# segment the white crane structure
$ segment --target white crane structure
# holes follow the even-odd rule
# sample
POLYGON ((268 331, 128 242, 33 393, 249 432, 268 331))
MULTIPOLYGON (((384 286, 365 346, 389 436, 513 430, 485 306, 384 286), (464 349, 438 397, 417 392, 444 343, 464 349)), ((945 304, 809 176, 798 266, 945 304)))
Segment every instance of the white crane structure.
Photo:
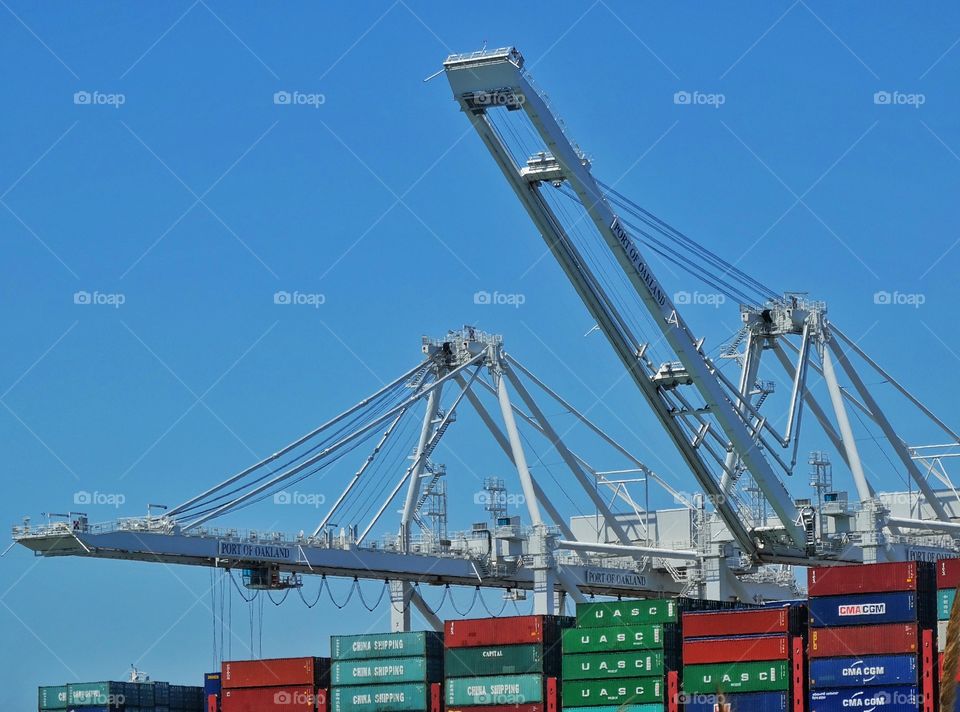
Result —
MULTIPOLYGON (((756 601, 795 597, 799 593, 790 566, 940 557, 960 553, 960 500, 944 464, 960 453, 960 437, 827 319, 826 305, 797 293, 778 295, 593 177, 589 160, 571 140, 526 72, 519 51, 509 48, 448 57, 443 68, 457 100, 690 472, 692 495, 678 491, 584 413, 505 351, 502 338, 468 326, 437 339, 423 337, 421 361, 373 394, 279 450, 171 509, 107 523, 93 523, 81 511, 13 527, 14 541, 42 556, 78 556, 243 570, 247 587, 267 591, 299 588, 308 575, 381 580, 389 590, 394 630, 409 630, 413 608, 434 628, 442 623, 422 595, 422 586, 493 588, 515 597, 532 590, 536 613, 558 613, 567 597, 580 601, 588 594, 633 597, 689 596, 756 601), (525 520, 488 505, 497 520, 448 533, 446 499, 481 483, 437 461, 437 448, 465 409, 470 409, 514 469, 522 492, 525 520), (647 254, 657 255, 738 300, 742 327, 712 356, 706 351, 655 274, 647 254), (294 535, 217 526, 222 519, 306 481, 335 480, 344 488, 320 521, 294 535), (783 484, 800 462, 800 436, 805 414, 817 424, 818 445, 827 441, 853 479, 856 501, 823 477, 815 477, 816 499, 797 498, 783 484), (864 367, 877 374, 946 439, 937 445, 907 444, 860 373, 864 367), (907 492, 879 493, 855 435, 850 414, 878 429, 895 456, 888 463, 911 484, 907 492), (620 465, 604 470, 570 444, 569 431, 546 414, 558 410, 620 465), (760 379, 761 367, 782 369, 790 388, 785 414, 769 414, 773 383, 760 379), (529 452, 532 437, 544 443, 563 465, 561 481, 529 452), (549 492, 550 480, 590 512, 566 518, 549 492), (648 504, 651 483, 674 498, 677 508, 656 510, 648 504), (826 384, 828 406, 817 396, 812 371, 826 384), (731 363, 740 370, 732 379, 722 369, 731 363)), ((489 491, 503 492, 503 483, 491 477, 489 491)))

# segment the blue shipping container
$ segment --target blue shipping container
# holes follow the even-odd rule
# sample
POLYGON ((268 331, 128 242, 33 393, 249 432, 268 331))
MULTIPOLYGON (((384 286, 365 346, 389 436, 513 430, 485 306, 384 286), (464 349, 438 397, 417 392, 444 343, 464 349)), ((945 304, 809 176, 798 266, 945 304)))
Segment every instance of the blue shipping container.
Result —
POLYGON ((756 693, 732 694, 723 696, 723 704, 720 704, 718 695, 694 694, 682 696, 685 701, 683 708, 686 712, 786 712, 789 708, 788 694, 784 692, 772 692, 768 693, 756 693))
POLYGON ((848 712, 852 710, 888 712, 918 712, 921 696, 916 686, 895 686, 893 687, 879 687, 863 689, 853 688, 845 688, 830 690, 817 690, 810 693, 810 712, 848 712))
POLYGON ((217 672, 215 673, 206 673, 204 676, 204 694, 205 698, 211 695, 219 695, 221 692, 221 673, 217 672))
POLYGON ((810 661, 809 676, 810 686, 814 688, 835 688, 840 687, 918 685, 918 662, 917 655, 902 655, 872 656, 814 659, 810 661))
POLYGON ((920 620, 916 594, 908 592, 867 594, 847 596, 834 596, 810 599, 809 604, 810 625, 816 627, 831 627, 849 625, 872 625, 914 622, 920 620))

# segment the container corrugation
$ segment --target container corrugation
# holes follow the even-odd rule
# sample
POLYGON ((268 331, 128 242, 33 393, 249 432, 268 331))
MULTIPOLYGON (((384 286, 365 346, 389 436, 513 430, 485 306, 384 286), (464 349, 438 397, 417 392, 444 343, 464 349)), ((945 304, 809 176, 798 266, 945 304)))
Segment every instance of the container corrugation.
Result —
POLYGON ((342 660, 333 662, 331 669, 331 685, 375 685, 408 682, 439 682, 443 676, 443 664, 441 659, 422 657, 387 658, 375 661, 363 660, 342 660))
POLYGON ((913 561, 828 567, 812 567, 808 569, 808 594, 810 598, 823 596, 904 591, 929 591, 935 589, 935 567, 931 563, 913 561))
POLYGON ((163 707, 169 705, 169 691, 170 685, 166 682, 162 682, 161 681, 150 683, 153 688, 156 707, 163 707))
POLYGON ((331 656, 333 660, 358 659, 378 659, 390 657, 410 657, 417 656, 438 657, 442 656, 443 642, 443 634, 432 631, 416 631, 412 632, 380 633, 343 636, 331 636, 331 656))
POLYGON ((465 677, 489 675, 532 674, 545 674, 553 677, 559 672, 560 658, 560 647, 557 643, 546 648, 539 644, 449 648, 444 652, 444 668, 446 677, 465 677))
POLYGON ((430 685, 419 683, 402 683, 404 684, 336 687, 331 689, 330 698, 330 712, 424 712, 430 708, 430 685))
POLYGON ((688 611, 713 611, 733 608, 736 604, 725 602, 685 598, 675 599, 648 599, 602 602, 586 602, 578 604, 576 609, 577 627, 607 627, 619 625, 680 623, 681 614, 688 611))
POLYGON ((685 693, 701 693, 705 694, 721 692, 733 693, 770 692, 789 690, 791 678, 791 669, 789 661, 778 661, 728 664, 688 665, 683 668, 683 688, 685 693))
POLYGON ((137 683, 137 687, 139 688, 139 704, 141 708, 152 708, 155 704, 155 685, 148 683, 137 683))
POLYGON ((575 622, 575 618, 559 616, 531 615, 496 618, 449 620, 445 622, 444 643, 448 648, 540 643, 549 646, 558 640, 562 629, 572 627, 575 622))
POLYGON ((808 712, 848 712, 852 709, 865 711, 877 708, 885 712, 917 712, 921 697, 919 690, 914 686, 892 686, 860 689, 856 688, 843 688, 828 690, 814 690, 809 695, 810 704, 808 712))
POLYGON ((71 683, 67 685, 67 706, 123 706, 126 702, 126 693, 127 683, 121 682, 108 682, 71 683))
POLYGON ((638 626, 617 626, 605 628, 576 628, 563 631, 562 648, 564 654, 626 650, 655 650, 664 648, 664 630, 661 624, 638 626))
POLYGON ((61 685, 59 686, 42 686, 38 688, 38 706, 40 710, 53 710, 66 709, 68 705, 67 685, 61 685))
POLYGON ((800 634, 807 623, 805 606, 793 605, 779 608, 748 609, 740 611, 718 612, 692 612, 684 613, 682 619, 682 634, 684 639, 689 638, 753 635, 767 635, 780 633, 800 634))
POLYGON ((545 703, 527 703, 529 704, 506 705, 461 706, 446 706, 446 712, 545 712, 546 707, 545 703))
POLYGON ((617 705, 662 702, 664 698, 664 682, 662 676, 616 680, 566 680, 562 682, 562 703, 564 708, 603 705, 617 705))
MULTIPOLYGON (((214 673, 206 673, 204 676, 204 695, 206 696, 219 694, 221 690, 221 672, 216 672, 214 673)), ((152 704, 148 705, 143 705, 141 702, 141 706, 152 706, 152 704)))
POLYGON ((621 652, 578 654, 564 655, 562 665, 562 680, 590 679, 629 678, 663 675, 665 670, 663 653, 654 651, 625 651, 621 652))
POLYGON ((752 693, 725 695, 721 702, 716 694, 702 695, 685 695, 684 712, 786 712, 790 707, 790 696, 784 692, 774 692, 772 693, 752 693))
POLYGON ((956 589, 945 589, 937 592, 937 619, 942 621, 949 620, 952 608, 956 595, 956 589))
POLYGON ((810 658, 833 657, 847 657, 853 655, 890 655, 904 653, 915 653, 918 649, 918 625, 911 623, 870 626, 854 626, 835 628, 814 628, 810 630, 809 654, 810 658))
POLYGON ((545 678, 540 675, 508 675, 500 676, 457 678, 446 678, 444 694, 448 707, 457 705, 472 706, 537 703, 544 701, 545 678))
MULTIPOLYGON (((311 685, 318 687, 329 687, 330 658, 300 657, 238 661, 223 661, 221 668, 221 685, 223 689, 247 687, 296 686, 311 685)), ((175 686, 171 686, 171 707, 177 706, 172 697, 175 686)))
POLYGON ((960 558, 947 558, 938 560, 936 565, 937 575, 937 579, 936 584, 938 589, 951 588, 955 588, 960 586, 960 558))
POLYGON ((283 686, 226 688, 221 691, 221 708, 223 712, 263 712, 267 710, 283 710, 287 712, 314 712, 322 700, 325 705, 328 693, 323 689, 318 689, 311 685, 285 685, 283 686))
POLYGON ((712 638, 686 640, 683 644, 683 662, 688 665, 719 663, 751 662, 789 659, 790 651, 789 636, 785 635, 735 638, 712 638))
POLYGON ((823 658, 810 661, 809 670, 809 683, 812 688, 819 688, 914 685, 918 684, 918 655, 899 655, 823 658))
POLYGON ((826 627, 850 625, 869 625, 893 623, 919 622, 928 625, 932 624, 930 601, 932 597, 928 595, 919 595, 913 592, 896 592, 892 593, 862 594, 811 598, 809 605, 809 618, 811 627, 826 627))

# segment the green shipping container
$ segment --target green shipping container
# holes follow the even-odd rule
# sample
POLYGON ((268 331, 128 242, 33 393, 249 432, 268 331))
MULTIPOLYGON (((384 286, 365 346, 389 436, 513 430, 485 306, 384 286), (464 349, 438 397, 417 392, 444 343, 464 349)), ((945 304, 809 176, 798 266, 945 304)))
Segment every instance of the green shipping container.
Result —
POLYGON ((566 680, 584 679, 629 678, 664 675, 664 658, 661 652, 634 651, 564 655, 562 665, 562 678, 566 680))
POLYGON ((43 686, 38 688, 38 706, 40 710, 51 710, 66 709, 68 700, 67 685, 61 686, 43 686))
POLYGON ((331 712, 426 712, 429 708, 429 688, 427 684, 413 683, 403 684, 333 687, 329 696, 331 712))
POLYGON ((585 706, 572 708, 577 712, 665 712, 665 705, 661 703, 647 703, 645 704, 611 705, 585 706))
POLYGON ((564 708, 603 705, 618 705, 663 702, 664 694, 664 685, 663 676, 647 678, 616 680, 564 681, 562 685, 562 703, 564 708))
POLYGON ((118 682, 93 682, 87 683, 67 684, 67 707, 82 706, 121 706, 126 704, 126 683, 118 682))
POLYGON ((544 652, 542 645, 528 644, 481 647, 447 648, 444 654, 444 674, 450 678, 492 675, 535 674, 544 673, 544 652))
POLYGON ((949 620, 951 611, 956 595, 956 589, 944 589, 938 591, 937 606, 938 620, 949 620))
POLYGON ((439 682, 442 677, 442 665, 440 659, 421 657, 407 657, 403 658, 388 658, 376 661, 358 660, 343 660, 334 662, 331 667, 331 685, 366 685, 407 682, 439 682))
POLYGON ((678 607, 676 601, 667 599, 650 599, 643 600, 579 603, 576 608, 577 627, 608 627, 618 625, 655 624, 674 623, 679 621, 678 607))
POLYGON ((654 650, 663 649, 664 643, 663 627, 659 625, 641 625, 639 626, 617 626, 605 628, 577 628, 567 629, 562 632, 562 648, 564 654, 614 651, 621 650, 654 650))
POLYGON ((417 632, 382 633, 347 636, 331 636, 331 656, 333 660, 360 659, 374 660, 391 657, 442 657, 442 634, 435 632, 419 631, 417 632))
POLYGON ((772 662, 749 662, 685 666, 683 670, 683 688, 685 693, 692 694, 740 693, 784 691, 789 689, 790 677, 790 668, 787 661, 774 661, 772 662))
POLYGON ((446 678, 445 683, 446 705, 467 706, 487 706, 525 704, 543 702, 544 693, 544 677, 540 675, 510 675, 506 676, 458 678, 446 678))

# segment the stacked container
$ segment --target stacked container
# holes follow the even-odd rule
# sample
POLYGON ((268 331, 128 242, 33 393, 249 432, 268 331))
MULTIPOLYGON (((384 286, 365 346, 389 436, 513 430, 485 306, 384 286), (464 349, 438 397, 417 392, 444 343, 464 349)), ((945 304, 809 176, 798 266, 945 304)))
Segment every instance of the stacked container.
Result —
POLYGON ((603 712, 610 710, 641 712, 664 710, 668 696, 667 673, 679 671, 681 646, 681 614, 688 610, 713 610, 728 608, 733 604, 687 599, 642 600, 580 603, 577 607, 576 628, 563 632, 563 674, 562 695, 564 708, 581 712, 603 712))
POLYGON ((38 709, 44 712, 201 712, 204 708, 202 687, 171 685, 165 682, 139 682, 103 681, 85 683, 71 683, 67 685, 40 687, 38 691, 38 709))
POLYGON ((839 567, 811 568, 808 572, 809 606, 810 712, 846 711, 852 708, 882 707, 885 712, 918 711, 922 696, 921 681, 921 631, 932 628, 935 592, 933 564, 921 562, 899 562, 839 567))
POLYGON ((431 709, 431 686, 443 679, 443 638, 439 632, 404 632, 331 637, 331 653, 333 661, 331 671, 331 712, 426 712, 431 709))
POLYGON ((205 712, 220 712, 221 684, 221 673, 217 672, 204 674, 204 686, 203 691, 205 703, 205 712))
POLYGON ((805 605, 795 603, 754 609, 713 612, 687 612, 682 617, 683 659, 683 697, 686 712, 711 712, 728 709, 744 712, 784 712, 805 699, 803 673, 803 639, 807 623, 805 605))
POLYGON ((223 712, 264 712, 268 710, 283 710, 287 712, 325 712, 328 708, 327 696, 330 674, 330 658, 300 657, 242 661, 226 661, 222 663, 220 681, 221 687, 220 704, 223 712))
POLYGON ((445 626, 445 699, 447 712, 544 712, 550 699, 556 699, 561 660, 561 631, 573 625, 573 617, 532 615, 524 616, 446 621, 445 626))

